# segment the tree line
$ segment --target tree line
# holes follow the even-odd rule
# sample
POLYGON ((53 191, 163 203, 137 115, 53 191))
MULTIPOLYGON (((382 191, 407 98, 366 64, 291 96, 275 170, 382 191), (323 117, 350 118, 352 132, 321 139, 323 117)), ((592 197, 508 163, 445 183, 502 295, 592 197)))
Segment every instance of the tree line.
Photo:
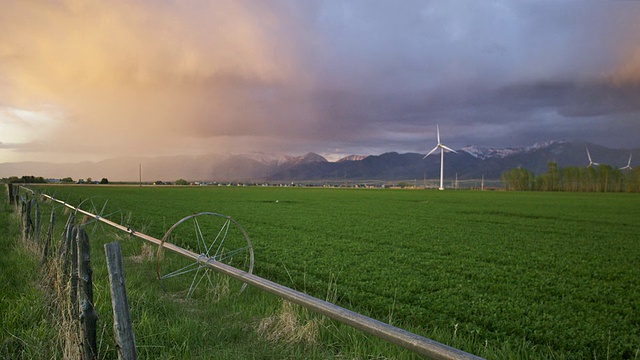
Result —
POLYGON ((34 176, 27 176, 25 175, 21 177, 13 176, 12 176, 8 178, 2 178, 2 182, 5 183, 46 183, 46 181, 43 177, 39 176, 38 177, 34 176))
POLYGON ((501 179, 506 189, 520 191, 532 190, 541 191, 565 191, 588 192, 640 192, 640 168, 623 170, 606 165, 582 167, 571 167, 561 168, 553 161, 548 163, 547 171, 537 176, 530 170, 519 168, 509 170, 502 173, 501 179))
MULTIPOLYGON (((0 179, 0 182, 5 183, 32 183, 39 184, 50 182, 50 181, 40 176, 39 176, 25 175, 21 177, 13 176, 9 177, 0 179)), ((66 177, 54 182, 59 182, 67 184, 71 184, 76 182, 70 177, 66 177)), ((85 184, 98 183, 97 181, 94 182, 90 177, 85 180, 80 178, 77 183, 85 184)), ((109 180, 106 178, 102 178, 98 184, 109 184, 109 180)))

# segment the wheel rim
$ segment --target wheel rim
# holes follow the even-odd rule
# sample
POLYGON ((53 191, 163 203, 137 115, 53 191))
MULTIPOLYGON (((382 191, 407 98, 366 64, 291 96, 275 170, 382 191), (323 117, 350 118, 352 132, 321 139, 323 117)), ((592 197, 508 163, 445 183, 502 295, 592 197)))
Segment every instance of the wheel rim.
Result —
POLYGON ((214 271, 206 265, 212 261, 220 262, 249 273, 253 272, 254 260, 253 248, 250 238, 242 226, 230 217, 216 213, 208 212, 202 212, 185 217, 173 225, 163 237, 156 256, 156 263, 157 277, 165 291, 172 293, 183 294, 186 298, 208 296, 218 297, 228 293, 241 292, 245 289, 247 284, 214 271), (163 249, 165 241, 200 255, 197 261, 185 258, 175 254, 164 256, 163 249))

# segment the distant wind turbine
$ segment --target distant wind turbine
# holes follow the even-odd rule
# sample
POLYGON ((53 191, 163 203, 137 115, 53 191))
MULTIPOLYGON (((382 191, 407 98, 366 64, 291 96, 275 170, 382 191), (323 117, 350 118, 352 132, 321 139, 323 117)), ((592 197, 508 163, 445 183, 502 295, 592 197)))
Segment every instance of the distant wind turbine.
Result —
POLYGON ((600 164, 598 163, 592 162, 592 160, 588 149, 586 146, 586 150, 588 157, 589 163, 588 167, 597 166, 600 164))
POLYGON ((437 125, 437 145, 430 152, 425 155, 423 159, 424 159, 434 152, 438 149, 440 149, 441 154, 440 185, 439 190, 444 190, 443 183, 443 174, 444 164, 443 166, 444 158, 444 150, 449 151, 454 153, 458 153, 452 149, 441 143, 440 138, 439 129, 439 125, 437 125))
POLYGON ((632 170, 632 168, 630 164, 631 163, 632 155, 631 153, 628 161, 628 164, 625 166, 619 169, 622 170, 632 170))

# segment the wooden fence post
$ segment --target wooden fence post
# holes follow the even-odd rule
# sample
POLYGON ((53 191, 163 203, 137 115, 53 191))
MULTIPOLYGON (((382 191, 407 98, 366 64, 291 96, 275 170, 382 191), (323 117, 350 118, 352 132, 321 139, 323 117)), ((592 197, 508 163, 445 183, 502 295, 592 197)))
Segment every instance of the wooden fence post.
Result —
POLYGON ((118 242, 113 242, 104 245, 106 256, 109 276, 111 295, 111 299, 114 316, 114 323, 113 325, 116 338, 116 347, 119 360, 127 360, 136 359, 135 338, 131 322, 130 311, 127 300, 124 273, 122 262, 122 256, 119 244, 118 242))
POLYGON ((15 207, 15 210, 18 211, 18 206, 19 208, 20 203, 19 199, 21 198, 19 195, 19 191, 15 191, 17 190, 15 188, 13 191, 13 203, 15 207))
POLYGON ((23 240, 27 240, 29 237, 30 230, 31 226, 31 215, 30 217, 31 210, 31 206, 32 204, 30 200, 27 199, 22 202, 22 210, 23 240))
POLYGON ((72 212, 67 220, 67 221, 62 234, 61 242, 60 246, 58 250, 58 255, 59 259, 62 259, 64 255, 65 256, 66 256, 65 252, 68 248, 66 244, 68 237, 69 228, 72 227, 75 220, 75 212, 72 212))
POLYGON ((7 185, 7 189, 9 200, 10 205, 15 205, 15 199, 13 191, 13 184, 9 183, 7 185))
POLYGON ((82 227, 77 230, 78 254, 78 263, 80 286, 80 300, 81 312, 80 319, 82 323, 83 336, 82 339, 85 359, 90 360, 97 359, 97 315, 94 309, 93 304, 92 271, 90 261, 90 248, 88 236, 82 227))
POLYGON ((55 209, 53 209, 51 213, 50 222, 44 246, 43 252, 43 256, 41 266, 45 264, 47 259, 49 255, 49 248, 51 241, 53 233, 54 226, 55 220, 55 209))
MULTIPOLYGON (((71 313, 72 319, 77 319, 79 316, 78 311, 78 285, 79 275, 78 266, 79 262, 78 251, 78 241, 71 241, 71 264, 70 287, 70 299, 71 313)), ((80 232, 76 229, 74 229, 73 234, 77 234, 79 240, 80 232)))
POLYGON ((64 258, 62 272, 62 284, 66 284, 69 275, 70 269, 70 259, 71 255, 72 243, 76 240, 78 228, 72 225, 70 225, 66 233, 66 239, 64 252, 63 254, 64 258))
POLYGON ((40 243, 40 225, 41 219, 39 203, 35 197, 32 201, 32 204, 35 204, 35 222, 33 232, 33 239, 36 243, 40 243))

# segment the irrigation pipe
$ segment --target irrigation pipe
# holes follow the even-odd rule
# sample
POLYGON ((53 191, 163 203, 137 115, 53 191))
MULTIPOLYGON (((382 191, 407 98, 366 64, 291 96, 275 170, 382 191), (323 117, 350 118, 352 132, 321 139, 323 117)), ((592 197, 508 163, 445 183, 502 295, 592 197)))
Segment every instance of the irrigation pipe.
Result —
POLYGON ((424 356, 437 360, 470 359, 483 359, 474 355, 396 327, 325 301, 297 291, 217 261, 212 258, 208 258, 151 236, 135 231, 128 227, 116 223, 100 216, 75 207, 72 205, 42 193, 42 196, 99 221, 166 249, 197 262, 214 270, 258 288, 335 320, 348 325, 424 356))

